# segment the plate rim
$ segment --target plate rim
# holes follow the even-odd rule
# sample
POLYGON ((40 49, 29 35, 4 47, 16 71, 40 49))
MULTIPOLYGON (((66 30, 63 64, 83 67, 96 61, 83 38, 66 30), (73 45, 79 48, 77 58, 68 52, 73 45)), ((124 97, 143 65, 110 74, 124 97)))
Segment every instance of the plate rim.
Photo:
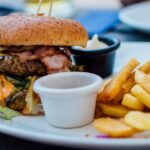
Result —
MULTIPOLYGON (((38 142, 40 143, 60 146, 82 148, 90 149, 91 148, 95 149, 104 148, 118 148, 122 147, 127 148, 133 148, 138 147, 136 148, 141 148, 145 147, 149 149, 150 145, 150 137, 149 139, 145 138, 139 139, 140 138, 132 139, 131 138, 125 139, 102 139, 90 138, 90 139, 86 137, 74 137, 73 135, 71 139, 70 136, 71 135, 53 134, 55 133, 48 134, 51 132, 46 133, 44 132, 41 136, 41 132, 36 133, 36 131, 35 129, 32 133, 31 130, 26 130, 23 128, 16 128, 17 123, 12 121, 13 124, 11 124, 11 121, 6 121, 2 119, 0 119, 0 132, 5 134, 9 135, 30 141, 38 142), (12 125, 15 124, 15 127, 12 125), (17 133, 16 135, 16 131, 17 129, 17 133), (23 129, 23 133, 22 131, 23 129), (43 137, 44 135, 44 139, 43 137)), ((134 48, 131 46, 135 46, 140 47, 139 49, 141 50, 141 47, 139 46, 140 44, 143 48, 142 44, 144 44, 144 46, 149 46, 147 47, 149 50, 150 42, 123 42, 121 47, 120 50, 123 48, 123 45, 129 49, 134 48)), ((21 126, 21 124, 18 125, 21 126)))
POLYGON ((144 2, 132 5, 127 7, 120 11, 119 16, 120 21, 127 25, 131 27, 139 30, 146 31, 150 32, 150 26, 149 25, 142 22, 141 21, 140 25, 138 20, 134 20, 127 16, 126 13, 126 12, 130 11, 130 10, 135 8, 136 7, 141 7, 141 5, 144 6, 148 4, 150 4, 150 1, 146 1, 148 2, 144 2))
MULTIPOLYGON (((143 139, 137 138, 132 139, 130 138, 125 138, 117 139, 119 138, 109 139, 102 139, 83 137, 74 137, 70 138, 70 136, 64 135, 60 135, 52 133, 51 134, 47 133, 37 132, 33 131, 32 133, 29 129, 28 131, 20 128, 15 128, 12 126, 7 125, 3 123, 1 123, 0 126, 0 132, 11 136, 16 137, 30 141, 32 141, 40 143, 52 145, 72 147, 87 148, 98 148, 103 147, 107 148, 118 147, 146 147, 150 146, 150 138, 143 139)), ((12 123, 16 124, 15 122, 12 123)), ((9 123, 11 122, 10 120, 9 123)))

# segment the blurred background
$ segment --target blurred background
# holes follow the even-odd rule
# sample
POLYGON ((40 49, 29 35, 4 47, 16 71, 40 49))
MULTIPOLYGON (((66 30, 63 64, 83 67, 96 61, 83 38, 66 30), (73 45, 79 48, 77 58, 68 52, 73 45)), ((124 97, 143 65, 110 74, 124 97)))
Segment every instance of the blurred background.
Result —
MULTIPOLYGON (((117 9, 121 7, 121 5, 120 0, 104 0, 106 1, 100 0, 52 0, 54 1, 53 5, 53 15, 59 17, 72 17, 78 11, 76 10, 87 9, 95 9, 106 8, 117 9)), ((0 7, 8 8, 13 9, 17 11, 24 11, 35 14, 38 6, 38 4, 39 0, 11 0, 13 1, 7 0, 0 0, 0 7)), ((49 4, 50 0, 43 0, 43 4, 41 10, 41 12, 47 14, 49 9, 49 4)))
MULTIPOLYGON (((119 21, 118 17, 121 10, 127 6, 132 5, 136 3, 144 2, 146 0, 54 0, 53 4, 52 15, 53 16, 61 18, 71 18, 77 20, 83 24, 88 31, 90 36, 91 36, 96 33, 98 34, 111 36, 116 37, 123 41, 150 41, 150 34, 143 33, 133 29, 126 25, 125 25, 119 21)), ((6 15, 12 12, 26 12, 32 14, 36 14, 37 9, 39 0, 0 0, 0 15, 6 15)), ((40 13, 43 13, 48 14, 49 8, 50 0, 43 0, 43 3, 41 8, 40 13)))

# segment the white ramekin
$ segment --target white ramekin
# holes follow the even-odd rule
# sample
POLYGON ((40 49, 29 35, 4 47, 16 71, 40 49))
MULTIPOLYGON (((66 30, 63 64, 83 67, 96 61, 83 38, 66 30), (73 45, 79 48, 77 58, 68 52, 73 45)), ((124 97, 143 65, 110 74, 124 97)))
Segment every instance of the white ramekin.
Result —
POLYGON ((50 75, 45 76, 35 81, 33 88, 36 93, 38 93, 41 99, 47 120, 50 125, 57 127, 64 128, 68 128, 79 127, 85 125, 89 123, 93 120, 94 116, 94 115, 97 93, 103 81, 100 77, 94 74, 83 72, 66 72, 62 73, 58 73, 50 75))

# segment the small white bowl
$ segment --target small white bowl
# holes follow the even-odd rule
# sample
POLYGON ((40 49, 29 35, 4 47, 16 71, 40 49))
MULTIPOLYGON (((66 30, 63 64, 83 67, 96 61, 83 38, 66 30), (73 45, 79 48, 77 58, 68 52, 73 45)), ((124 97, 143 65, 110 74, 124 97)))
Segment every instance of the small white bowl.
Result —
POLYGON ((85 125, 89 123, 93 120, 94 116, 94 115, 97 93, 103 81, 100 77, 94 74, 82 72, 66 72, 62 73, 58 73, 46 76, 41 78, 36 81, 35 82, 33 88, 36 93, 38 93, 41 99, 44 109, 46 117, 47 120, 49 124, 56 127, 65 128, 70 128, 79 127, 85 125))

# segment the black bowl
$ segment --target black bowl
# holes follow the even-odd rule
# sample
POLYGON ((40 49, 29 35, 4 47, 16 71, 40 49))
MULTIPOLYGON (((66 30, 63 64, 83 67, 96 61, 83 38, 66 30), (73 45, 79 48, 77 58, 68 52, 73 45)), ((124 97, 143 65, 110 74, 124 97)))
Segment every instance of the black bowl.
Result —
POLYGON ((75 65, 83 65, 84 67, 84 71, 94 73, 102 77, 106 77, 111 75, 113 71, 114 63, 115 59, 116 51, 120 46, 120 41, 118 39, 107 37, 99 37, 99 40, 107 44, 108 46, 108 48, 93 50, 85 50, 77 49, 73 47, 71 47, 71 51, 73 56, 73 59, 75 63, 75 65))

